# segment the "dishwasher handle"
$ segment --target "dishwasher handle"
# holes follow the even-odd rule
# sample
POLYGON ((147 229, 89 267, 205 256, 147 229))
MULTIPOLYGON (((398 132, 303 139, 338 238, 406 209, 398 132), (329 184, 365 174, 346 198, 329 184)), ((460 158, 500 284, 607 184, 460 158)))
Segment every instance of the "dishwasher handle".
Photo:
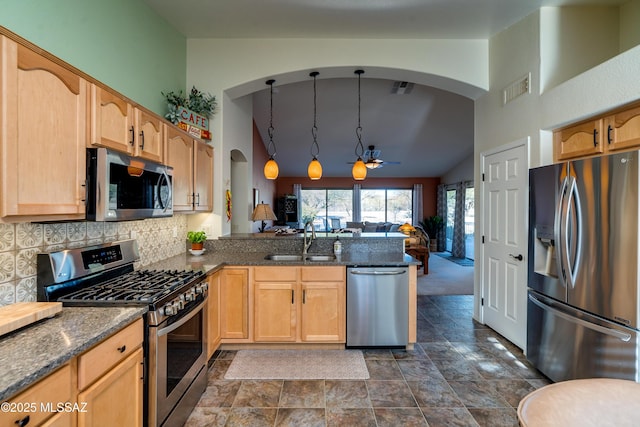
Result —
POLYGON ((383 271, 376 270, 370 271, 354 270, 350 270, 350 274, 359 275, 371 275, 375 276, 390 275, 398 275, 405 274, 406 270, 383 271))

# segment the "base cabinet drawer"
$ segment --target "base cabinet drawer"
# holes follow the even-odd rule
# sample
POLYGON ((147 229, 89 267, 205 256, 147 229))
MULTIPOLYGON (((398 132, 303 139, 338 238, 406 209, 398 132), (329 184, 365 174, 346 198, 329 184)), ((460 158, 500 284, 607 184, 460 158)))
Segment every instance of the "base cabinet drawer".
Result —
MULTIPOLYGON (((72 373, 70 365, 65 365, 45 378, 30 387, 18 395, 7 401, 7 410, 0 411, 0 427, 15 427, 20 425, 29 426, 33 426, 40 425, 51 418, 51 422, 59 422, 53 418, 56 414, 55 409, 58 403, 73 403, 72 378, 72 373)), ((53 423, 52 425, 61 425, 53 423)))
POLYGON ((141 319, 135 322, 121 331, 110 337, 85 353, 79 356, 78 365, 78 389, 82 390, 142 345, 143 337, 143 324, 141 319))

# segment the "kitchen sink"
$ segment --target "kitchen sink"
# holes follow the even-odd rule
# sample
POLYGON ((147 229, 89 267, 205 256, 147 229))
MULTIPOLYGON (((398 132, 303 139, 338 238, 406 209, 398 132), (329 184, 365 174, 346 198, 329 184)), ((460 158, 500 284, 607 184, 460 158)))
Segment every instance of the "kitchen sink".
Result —
POLYGON ((320 254, 312 254, 304 256, 300 255, 292 254, 270 254, 265 256, 265 260, 278 261, 299 261, 322 262, 333 261, 337 258, 333 255, 327 254, 328 255, 320 254))
POLYGON ((270 254, 266 256, 265 257, 266 260, 279 261, 302 261, 303 259, 302 255, 288 254, 270 254))
POLYGON ((309 261, 323 262, 324 261, 333 261, 337 258, 333 255, 307 255, 306 260, 309 261))

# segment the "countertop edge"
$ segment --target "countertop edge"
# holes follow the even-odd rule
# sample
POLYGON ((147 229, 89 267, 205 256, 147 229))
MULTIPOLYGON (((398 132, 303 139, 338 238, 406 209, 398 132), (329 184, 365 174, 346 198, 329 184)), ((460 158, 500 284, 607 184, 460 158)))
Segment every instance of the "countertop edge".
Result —
POLYGON ((398 266, 421 265, 421 261, 405 253, 400 254, 394 253, 378 253, 374 255, 344 254, 334 261, 280 261, 266 260, 265 256, 269 254, 265 252, 240 252, 208 253, 198 256, 191 255, 186 252, 148 265, 142 268, 154 270, 185 269, 200 270, 207 274, 211 274, 227 266, 299 266, 303 267, 316 266, 342 266, 346 267, 355 266, 398 266))
POLYGON ((6 367, 12 366, 2 376, 0 380, 0 401, 4 401, 9 398, 18 394, 64 365, 69 361, 141 317, 148 311, 147 307, 119 307, 120 314, 111 316, 112 321, 105 321, 96 326, 92 325, 87 328, 91 331, 87 337, 65 337, 63 326, 66 322, 74 325, 84 317, 89 317, 88 312, 94 313, 98 310, 109 310, 109 308, 91 307, 63 307, 62 312, 53 317, 13 332, 0 338, 0 363, 6 367), (57 340, 51 340, 43 346, 45 350, 39 353, 30 349, 24 349, 24 340, 30 340, 32 347, 37 342, 45 340, 51 328, 61 329, 62 340, 69 339, 70 344, 45 361, 46 351, 51 346, 59 347, 57 340), (25 351, 32 357, 20 357, 14 354, 20 350, 25 351), (79 341, 74 344, 73 339, 79 341), (16 364, 16 360, 22 362, 16 364), (29 337, 24 336, 29 333, 29 337))

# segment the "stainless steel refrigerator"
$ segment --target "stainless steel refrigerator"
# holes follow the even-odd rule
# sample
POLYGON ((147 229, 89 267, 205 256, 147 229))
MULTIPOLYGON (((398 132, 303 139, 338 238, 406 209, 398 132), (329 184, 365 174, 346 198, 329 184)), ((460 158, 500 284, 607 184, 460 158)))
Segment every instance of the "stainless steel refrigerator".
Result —
POLYGON ((553 381, 581 378, 608 377, 639 381, 640 365, 638 248, 639 244, 639 151, 635 151, 594 158, 530 169, 530 177, 527 338, 526 354, 529 361, 553 381))

